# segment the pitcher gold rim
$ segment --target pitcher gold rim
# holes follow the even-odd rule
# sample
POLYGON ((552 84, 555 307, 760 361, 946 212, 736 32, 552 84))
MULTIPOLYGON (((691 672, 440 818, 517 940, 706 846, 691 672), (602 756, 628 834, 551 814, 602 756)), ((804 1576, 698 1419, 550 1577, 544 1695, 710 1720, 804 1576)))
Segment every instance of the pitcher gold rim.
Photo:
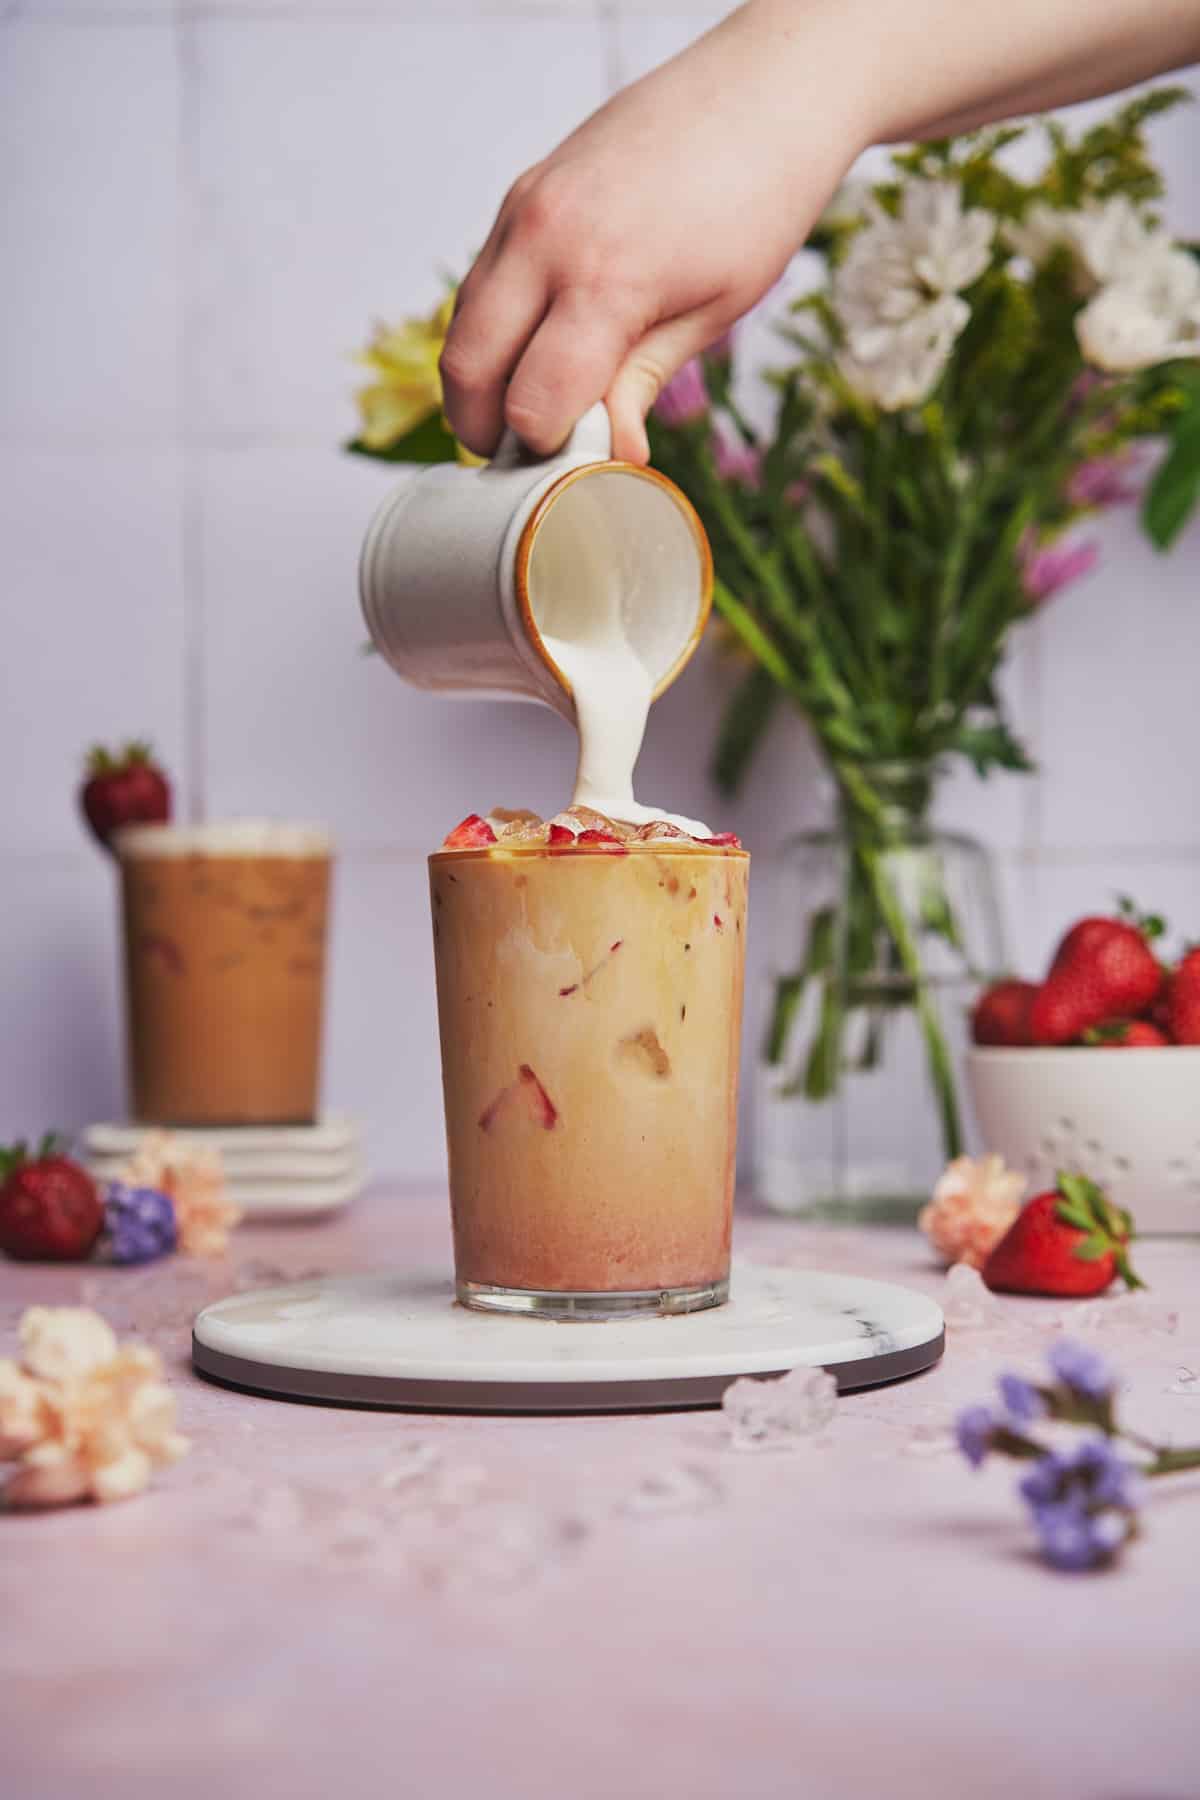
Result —
POLYGON ((631 475, 654 484, 666 493, 682 514, 690 530, 699 553, 701 569, 701 594, 695 622, 683 649, 652 691, 654 701, 670 686, 693 655, 710 617, 712 603, 713 571, 711 547, 701 521, 692 503, 677 485, 657 470, 627 461, 607 460, 588 464, 564 472, 542 493, 521 530, 515 555, 515 590, 517 606, 528 640, 559 685, 573 698, 572 683, 548 651, 533 613, 528 582, 530 564, 536 537, 553 503, 566 487, 586 476, 613 472, 631 475))

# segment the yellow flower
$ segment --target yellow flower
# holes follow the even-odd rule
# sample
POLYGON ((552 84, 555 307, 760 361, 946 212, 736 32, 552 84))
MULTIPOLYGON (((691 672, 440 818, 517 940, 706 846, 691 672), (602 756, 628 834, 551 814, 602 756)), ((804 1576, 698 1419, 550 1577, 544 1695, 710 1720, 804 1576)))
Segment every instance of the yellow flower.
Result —
POLYGON ((377 373, 377 380, 357 391, 357 398, 363 422, 362 439, 367 449, 387 449, 442 406, 442 386, 438 362, 453 314, 455 295, 452 289, 427 319, 409 319, 395 327, 379 325, 367 349, 356 358, 377 373))

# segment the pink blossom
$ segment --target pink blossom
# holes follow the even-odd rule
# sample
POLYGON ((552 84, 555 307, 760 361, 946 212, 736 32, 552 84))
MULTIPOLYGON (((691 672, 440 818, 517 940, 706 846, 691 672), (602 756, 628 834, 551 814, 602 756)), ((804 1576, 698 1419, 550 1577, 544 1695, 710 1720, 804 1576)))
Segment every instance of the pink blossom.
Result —
POLYGON ((1136 460, 1130 451, 1114 455, 1092 458, 1079 465, 1066 482, 1066 496, 1073 505, 1099 509, 1132 502, 1139 497, 1140 489, 1136 483, 1128 479, 1136 468, 1136 460))
POLYGON ((783 491, 783 499, 789 506, 802 507, 810 500, 812 491, 810 483, 802 478, 788 484, 783 491))
POLYGON ((734 330, 730 328, 718 336, 712 343, 705 347, 704 356, 718 362, 727 363, 732 360, 734 344, 734 330))
POLYGON ((758 488, 761 477, 761 454, 756 448, 728 438, 718 430, 713 432, 712 449, 717 473, 722 479, 740 483, 750 488, 758 488))
POLYGON ((661 422, 669 427, 678 427, 692 422, 704 416, 709 411, 709 399, 699 360, 693 357, 667 382, 659 396, 654 409, 661 422))
POLYGON ((1093 541, 1038 545, 1036 538, 1027 531, 1017 551, 1024 591, 1033 602, 1042 602, 1093 570, 1099 558, 1099 546, 1093 541))

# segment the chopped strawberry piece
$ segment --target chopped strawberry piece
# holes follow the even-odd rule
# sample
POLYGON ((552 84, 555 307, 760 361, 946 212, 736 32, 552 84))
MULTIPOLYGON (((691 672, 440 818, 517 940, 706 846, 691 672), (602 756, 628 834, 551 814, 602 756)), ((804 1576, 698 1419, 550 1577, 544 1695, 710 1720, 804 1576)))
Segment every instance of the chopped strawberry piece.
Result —
POLYGON ((476 814, 471 814, 462 820, 444 839, 443 849, 458 849, 484 847, 493 844, 497 841, 495 832, 485 819, 476 814))
POLYGON ((639 827, 634 835, 639 841, 650 841, 662 839, 685 839, 690 835, 681 828, 663 820, 653 820, 639 827))
POLYGON ((550 1130, 556 1125, 558 1118, 558 1111, 530 1065, 522 1064, 519 1070, 519 1076, 533 1103, 535 1114, 544 1129, 550 1130))
POLYGON ((551 823, 548 829, 548 843, 552 846, 559 846, 567 844, 573 844, 576 840, 576 834, 568 827, 555 823, 551 823))
POLYGON ((713 917, 715 928, 719 931, 723 931, 724 925, 722 918, 719 914, 714 913, 713 917))
POLYGON ((599 830, 589 829, 580 833, 576 841, 578 846, 594 847, 607 854, 628 854, 627 846, 614 834, 599 830))
POLYGON ((722 847, 741 848, 741 840, 737 835, 731 832, 726 832, 713 835, 707 838, 698 841, 714 847, 722 847))

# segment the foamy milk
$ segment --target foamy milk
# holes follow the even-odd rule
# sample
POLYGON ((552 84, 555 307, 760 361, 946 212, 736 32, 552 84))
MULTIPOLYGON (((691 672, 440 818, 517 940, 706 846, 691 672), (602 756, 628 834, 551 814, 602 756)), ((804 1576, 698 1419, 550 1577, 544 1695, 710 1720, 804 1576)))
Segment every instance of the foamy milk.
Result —
POLYGON ((550 586, 539 609, 539 626, 546 649, 571 684, 579 739, 579 751, 573 803, 587 806, 612 818, 639 824, 662 818, 698 838, 712 835, 707 824, 639 803, 633 795, 633 773, 645 732, 653 686, 651 674, 631 644, 624 625, 621 584, 616 578, 608 585, 564 582, 550 586))

